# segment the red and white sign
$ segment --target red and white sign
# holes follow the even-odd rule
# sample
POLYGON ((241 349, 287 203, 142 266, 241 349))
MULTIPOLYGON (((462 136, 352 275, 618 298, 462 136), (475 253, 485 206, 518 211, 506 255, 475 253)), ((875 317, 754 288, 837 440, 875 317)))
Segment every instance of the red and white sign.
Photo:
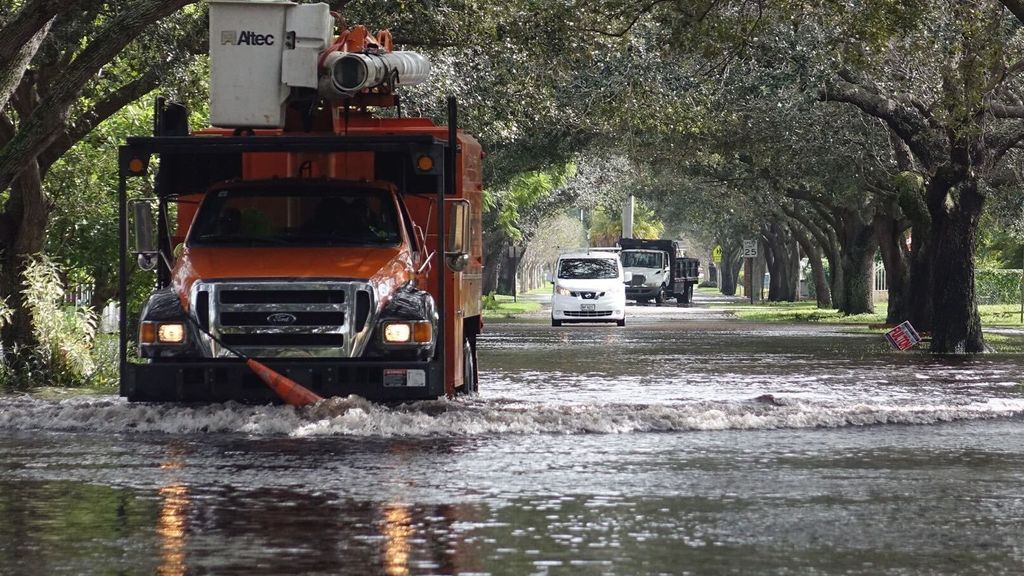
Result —
POLYGON ((893 347, 900 351, 904 351, 921 342, 921 337, 912 326, 909 321, 905 321, 886 333, 886 338, 893 347))

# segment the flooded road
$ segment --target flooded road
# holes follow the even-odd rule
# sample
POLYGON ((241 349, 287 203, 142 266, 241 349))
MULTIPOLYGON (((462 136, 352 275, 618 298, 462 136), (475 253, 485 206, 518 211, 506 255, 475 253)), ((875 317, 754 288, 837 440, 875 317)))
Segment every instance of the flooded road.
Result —
POLYGON ((850 334, 832 326, 744 325, 704 306, 689 308, 631 307, 627 325, 550 327, 546 316, 489 324, 480 344, 481 396, 390 408, 338 398, 311 409, 228 405, 198 407, 130 405, 115 397, 78 397, 59 401, 0 397, 0 574, 773 574, 1020 574, 1024 568, 1024 401, 1020 355, 999 355, 949 362, 889 350, 879 334, 850 334))

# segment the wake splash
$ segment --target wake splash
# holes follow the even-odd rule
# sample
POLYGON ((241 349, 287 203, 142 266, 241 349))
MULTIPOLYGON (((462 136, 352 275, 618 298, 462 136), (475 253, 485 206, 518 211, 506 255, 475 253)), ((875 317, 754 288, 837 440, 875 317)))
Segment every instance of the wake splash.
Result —
POLYGON ((923 425, 943 422, 1015 417, 1024 414, 1024 399, 994 399, 945 403, 847 403, 765 396, 745 400, 680 402, 669 404, 606 404, 552 405, 502 400, 439 400, 392 407, 377 405, 356 397, 328 399, 311 407, 297 409, 289 406, 248 406, 233 403, 206 405, 131 404, 119 398, 80 398, 52 401, 24 398, 0 398, 0 431, 47 431, 70 432, 195 434, 206 433, 237 433, 261 436, 321 437, 342 436, 377 437, 450 437, 490 435, 587 434, 613 434, 718 430, 747 430, 821 428, 894 424, 923 425))

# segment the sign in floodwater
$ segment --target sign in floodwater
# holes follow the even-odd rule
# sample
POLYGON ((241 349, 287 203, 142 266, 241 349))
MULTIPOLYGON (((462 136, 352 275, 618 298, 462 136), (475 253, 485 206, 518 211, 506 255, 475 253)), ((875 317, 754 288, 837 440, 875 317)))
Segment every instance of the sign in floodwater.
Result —
POLYGON ((892 349, 881 334, 847 334, 835 328, 740 324, 698 302, 697 308, 630 307, 627 326, 551 326, 544 315, 526 321, 490 322, 480 345, 481 397, 386 408, 355 399, 332 399, 315 407, 130 405, 113 396, 72 396, 59 401, 11 395, 0 400, 0 572, 24 574, 673 574, 1011 574, 1024 563, 1024 402, 1019 355, 990 355, 954 362, 892 349))

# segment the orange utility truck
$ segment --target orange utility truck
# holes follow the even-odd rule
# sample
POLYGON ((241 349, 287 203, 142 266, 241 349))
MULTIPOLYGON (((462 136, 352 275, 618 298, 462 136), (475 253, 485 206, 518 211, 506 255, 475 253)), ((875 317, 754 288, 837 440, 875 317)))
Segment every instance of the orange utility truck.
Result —
POLYGON ((458 130, 456 101, 448 99, 448 126, 401 114, 396 88, 426 81, 430 65, 424 55, 393 50, 388 32, 370 33, 360 25, 350 28, 324 4, 300 4, 284 1, 210 0, 211 128, 190 132, 184 107, 158 99, 152 137, 131 137, 120 149, 121 395, 132 401, 278 401, 275 395, 247 366, 244 358, 255 359, 321 396, 358 395, 375 401, 407 401, 477 391, 476 338, 481 329, 481 260, 482 150, 476 139, 458 130), (155 289, 138 311, 127 300, 129 255, 155 274, 155 289), (138 358, 129 358, 129 339, 137 330, 138 358))

